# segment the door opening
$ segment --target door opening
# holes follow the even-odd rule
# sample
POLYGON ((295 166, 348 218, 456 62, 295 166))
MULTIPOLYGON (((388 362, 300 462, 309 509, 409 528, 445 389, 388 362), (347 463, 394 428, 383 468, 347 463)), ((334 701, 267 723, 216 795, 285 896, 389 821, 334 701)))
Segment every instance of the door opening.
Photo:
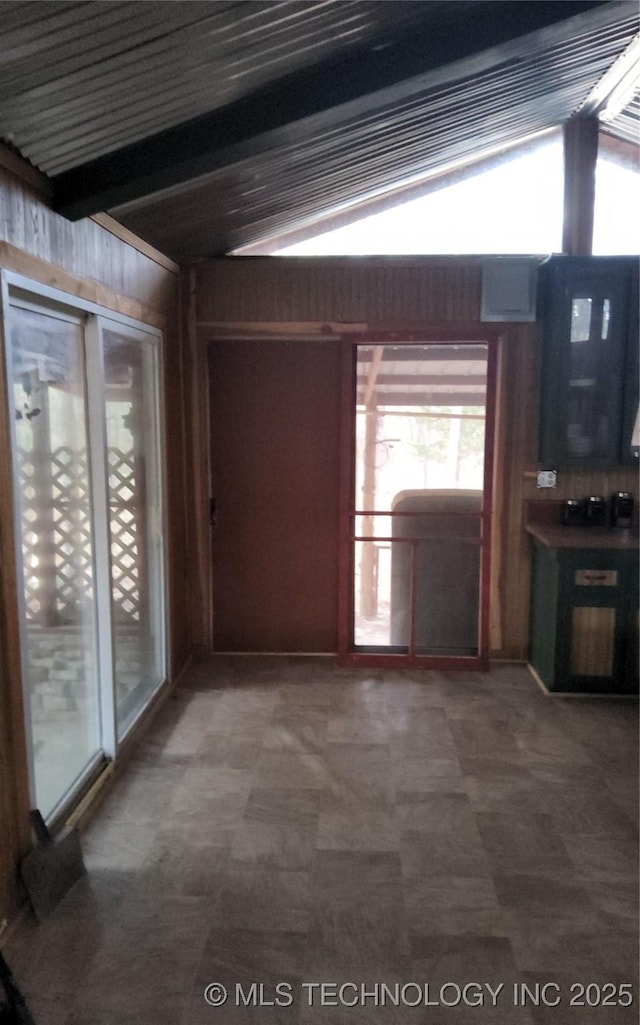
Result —
POLYGON ((491 340, 465 341, 360 341, 354 346, 352 368, 355 393, 351 392, 351 469, 348 486, 350 493, 343 539, 348 548, 348 600, 342 604, 348 618, 340 656, 348 662, 370 665, 391 660, 396 664, 475 668, 486 664, 488 653, 489 562, 494 388, 494 354, 491 340))

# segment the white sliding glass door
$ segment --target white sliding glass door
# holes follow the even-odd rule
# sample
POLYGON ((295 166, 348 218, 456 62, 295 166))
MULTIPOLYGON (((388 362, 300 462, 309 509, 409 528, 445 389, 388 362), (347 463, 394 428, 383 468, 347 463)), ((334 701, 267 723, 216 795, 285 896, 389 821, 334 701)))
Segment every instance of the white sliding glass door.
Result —
POLYGON ((116 715, 118 734, 122 738, 164 677, 162 538, 160 518, 161 494, 158 451, 159 429, 157 385, 157 348, 152 337, 140 331, 108 327, 102 331, 106 413, 113 648, 113 661, 116 691, 116 715))
POLYGON ((14 478, 21 546, 23 587, 22 641, 27 703, 31 726, 32 772, 39 809, 46 818, 102 751, 96 603, 93 515, 89 471, 88 415, 83 320, 12 306, 11 320, 12 413, 15 419, 14 478))
POLYGON ((48 819, 56 817, 104 761, 116 756, 119 743, 165 679, 163 536, 163 492, 161 474, 161 422, 159 396, 159 332, 47 289, 31 292, 4 274, 3 299, 7 370, 10 388, 18 573, 21 591, 21 642, 26 724, 30 760, 32 804, 48 819))

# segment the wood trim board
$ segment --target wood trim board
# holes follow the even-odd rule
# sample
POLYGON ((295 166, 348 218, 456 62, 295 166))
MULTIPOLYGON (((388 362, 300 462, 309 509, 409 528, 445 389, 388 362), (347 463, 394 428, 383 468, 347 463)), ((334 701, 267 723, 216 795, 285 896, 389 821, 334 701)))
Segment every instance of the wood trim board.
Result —
POLYGON ((127 316, 153 327, 164 330, 167 318, 156 309, 135 299, 117 294, 101 285, 79 278, 60 267, 27 253, 4 241, 0 241, 0 269, 10 270, 46 285, 127 316))
POLYGON ((180 265, 165 255, 106 213, 95 213, 90 219, 109 232, 167 270, 176 275, 180 273, 180 265))

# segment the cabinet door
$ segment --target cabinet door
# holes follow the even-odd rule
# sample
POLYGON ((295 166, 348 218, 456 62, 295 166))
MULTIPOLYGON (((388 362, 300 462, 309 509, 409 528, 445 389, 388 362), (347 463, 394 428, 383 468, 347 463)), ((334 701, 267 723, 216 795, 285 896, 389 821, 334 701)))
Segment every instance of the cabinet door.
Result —
POLYGON ((613 552, 592 552, 565 553, 563 561, 563 587, 565 595, 565 628, 561 633, 560 646, 564 648, 564 685, 557 688, 573 691, 604 693, 626 693, 632 691, 635 686, 630 660, 633 645, 629 609, 632 596, 631 561, 613 552))
POLYGON ((541 458, 559 465, 606 466, 620 461, 624 367, 629 315, 629 262, 617 259, 559 259, 550 261, 542 270, 543 346, 543 366, 541 386, 541 458))
POLYGON ((639 601, 640 595, 639 581, 640 571, 637 553, 630 553, 624 560, 626 569, 623 583, 625 596, 624 627, 623 649, 621 653, 624 691, 637 694, 640 688, 640 659, 639 650, 640 620, 639 601))

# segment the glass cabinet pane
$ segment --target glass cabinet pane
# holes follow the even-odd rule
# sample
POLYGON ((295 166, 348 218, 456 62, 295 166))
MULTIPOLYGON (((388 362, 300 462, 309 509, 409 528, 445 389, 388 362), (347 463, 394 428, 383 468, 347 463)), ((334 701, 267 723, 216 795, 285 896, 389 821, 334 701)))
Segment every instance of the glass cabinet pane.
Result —
POLYGON ((606 458, 616 445, 620 414, 618 397, 611 394, 611 377, 620 374, 619 357, 620 347, 611 336, 612 322, 615 327, 620 316, 618 297, 597 287, 588 295, 574 295, 571 300, 570 343, 568 347, 568 381, 565 442, 569 457, 577 459, 606 458))
POLYGON ((573 298, 571 306, 571 317, 570 340, 572 342, 588 341, 590 336, 591 326, 592 300, 589 298, 573 298))
POLYGON ((544 261, 539 270, 539 317, 542 364, 540 403, 540 460, 556 466, 606 467, 634 461, 633 431, 638 403, 638 261, 627 257, 581 257, 557 256, 544 261))

